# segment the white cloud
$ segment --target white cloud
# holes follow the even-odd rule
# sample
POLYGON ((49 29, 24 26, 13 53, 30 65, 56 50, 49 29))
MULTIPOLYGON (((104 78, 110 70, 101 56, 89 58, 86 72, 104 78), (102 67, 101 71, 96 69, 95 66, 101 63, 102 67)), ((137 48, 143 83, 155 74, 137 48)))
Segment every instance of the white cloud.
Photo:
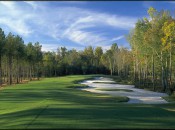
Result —
POLYGON ((103 52, 105 52, 111 48, 111 45, 105 45, 107 46, 102 46, 103 52))
POLYGON ((111 41, 117 41, 125 37, 124 36, 124 35, 120 36, 119 36, 115 38, 111 39, 111 41))
POLYGON ((9 29, 9 31, 15 32, 19 34, 19 35, 26 36, 27 36, 33 32, 33 30, 29 27, 31 26, 27 25, 27 21, 32 18, 32 15, 30 13, 26 13, 25 15, 25 11, 19 10, 18 11, 18 6, 16 2, 8 1, 4 1, 2 2, 1 0, 0 5, 0 25, 7 26, 9 29), (5 10, 7 11, 4 11, 5 10))
POLYGON ((15 9, 15 2, 11 1, 0 1, 0 4, 6 6, 7 8, 12 10, 15 9))
POLYGON ((96 34, 96 35, 90 32, 87 32, 78 30, 74 30, 71 32, 69 32, 66 36, 71 40, 75 42, 80 44, 81 45, 85 45, 83 46, 90 45, 96 45, 108 39, 105 39, 107 38, 102 37, 98 34, 96 34))
MULTIPOLYGON (((79 12, 83 12, 83 13, 85 16, 78 18, 77 21, 73 22, 64 32, 62 36, 64 37, 68 37, 71 40, 80 44, 84 45, 91 44, 95 44, 104 43, 110 40, 110 39, 104 36, 104 32, 97 33, 96 31, 92 32, 84 31, 81 30, 88 28, 91 28, 97 26, 104 26, 104 25, 113 27, 117 29, 118 28, 126 30, 127 28, 127 30, 133 27, 136 20, 137 19, 126 17, 127 18, 123 17, 112 16, 108 14, 102 14, 94 12, 81 10, 83 11, 76 11, 79 12), (130 21, 131 22, 126 22, 126 21, 130 21)), ((123 36, 116 39, 113 38, 113 41, 116 40, 123 38, 123 36)), ((79 10, 81 9, 76 9, 79 10)))
POLYGON ((123 29, 128 30, 134 27, 134 23, 136 22, 136 19, 131 17, 126 17, 114 15, 104 14, 97 14, 93 17, 97 18, 95 19, 99 21, 97 22, 101 22, 105 24, 116 28, 120 28, 123 29))
POLYGON ((45 43, 47 44, 42 44, 42 51, 56 51, 59 46, 60 45, 56 44, 50 43, 51 44, 45 43))
MULTIPOLYGON (((2 25, 9 28, 9 31, 15 32, 23 36, 32 38, 33 34, 38 36, 43 35, 54 39, 58 41, 64 39, 70 40, 78 44, 86 46, 90 45, 97 46, 105 46, 108 42, 115 41, 119 40, 123 38, 123 36, 116 37, 107 37, 108 31, 99 32, 96 28, 105 28, 103 27, 110 28, 124 30, 128 30, 134 27, 134 25, 137 20, 137 18, 130 17, 126 16, 122 16, 93 11, 86 9, 79 8, 73 7, 59 6, 55 7, 48 4, 48 2, 36 2, 32 1, 16 2, 9 1, 7 2, 0 2, 0 26, 2 25)), ((52 50, 57 45, 51 44, 45 45, 43 46, 44 50, 48 49, 48 48, 52 50), (54 46, 53 47, 48 46, 54 46)), ((37 40, 39 41, 43 39, 42 38, 37 40)), ((75 3, 77 2, 72 2, 75 3)))
POLYGON ((0 19, 0 24, 5 25, 9 28, 11 29, 9 30, 13 30, 12 31, 17 33, 18 34, 25 36, 27 36, 33 32, 30 28, 29 30, 29 28, 23 21, 19 20, 13 21, 13 19, 7 18, 4 18, 0 19))

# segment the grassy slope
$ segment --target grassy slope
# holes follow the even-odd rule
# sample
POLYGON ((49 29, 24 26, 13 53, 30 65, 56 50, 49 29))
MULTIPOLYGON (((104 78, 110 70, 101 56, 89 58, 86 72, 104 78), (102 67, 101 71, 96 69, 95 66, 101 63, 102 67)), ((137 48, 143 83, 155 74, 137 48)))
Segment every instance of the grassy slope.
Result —
POLYGON ((81 80, 86 78, 90 78, 92 76, 64 76, 66 77, 54 78, 48 78, 41 81, 36 81, 25 84, 17 85, 6 88, 0 91, 0 129, 7 128, 5 129, 11 128, 12 129, 16 128, 18 129, 43 128, 47 129, 48 128, 175 128, 175 104, 157 105, 139 105, 133 104, 117 103, 118 100, 114 98, 105 98, 99 94, 94 94, 89 92, 83 91, 73 88, 77 86, 75 80, 81 80))

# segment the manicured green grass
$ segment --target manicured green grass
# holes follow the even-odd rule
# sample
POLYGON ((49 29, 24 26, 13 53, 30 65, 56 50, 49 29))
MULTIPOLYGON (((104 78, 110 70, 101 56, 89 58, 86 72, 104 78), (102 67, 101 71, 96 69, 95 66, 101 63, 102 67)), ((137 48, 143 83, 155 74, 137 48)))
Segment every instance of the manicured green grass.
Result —
POLYGON ((161 129, 166 128, 175 128, 175 104, 173 103, 169 104, 155 105, 131 104, 121 103, 117 100, 121 97, 113 97, 105 95, 99 94, 95 94, 75 88, 80 85, 75 81, 81 80, 92 77, 92 75, 84 76, 77 75, 75 76, 67 76, 55 78, 47 78, 40 81, 34 81, 27 84, 21 84, 7 87, 0 91, 0 129, 31 129, 66 128, 81 128, 79 129, 87 128, 92 129, 96 128, 100 129, 121 128, 145 128, 152 129, 157 128, 161 129))
POLYGON ((112 89, 100 88, 96 88, 96 90, 107 91, 120 91, 129 92, 133 92, 133 90, 125 89, 112 89))

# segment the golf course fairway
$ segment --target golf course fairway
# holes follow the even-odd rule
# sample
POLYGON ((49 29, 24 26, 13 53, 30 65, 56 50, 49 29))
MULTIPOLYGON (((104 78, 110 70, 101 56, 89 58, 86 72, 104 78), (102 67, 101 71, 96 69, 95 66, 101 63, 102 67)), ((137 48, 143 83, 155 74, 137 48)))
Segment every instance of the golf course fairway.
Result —
POLYGON ((175 103, 161 104, 125 104, 129 99, 126 97, 117 96, 113 97, 109 95, 90 93, 92 92, 83 91, 77 88, 85 86, 78 84, 78 81, 88 79, 96 76, 94 75, 76 75, 74 76, 67 76, 51 78, 45 78, 39 81, 32 81, 26 84, 21 84, 9 86, 5 87, 0 90, 0 129, 50 129, 54 128, 83 129, 101 129, 124 128, 144 128, 153 129, 155 128, 160 129, 175 128, 175 103))

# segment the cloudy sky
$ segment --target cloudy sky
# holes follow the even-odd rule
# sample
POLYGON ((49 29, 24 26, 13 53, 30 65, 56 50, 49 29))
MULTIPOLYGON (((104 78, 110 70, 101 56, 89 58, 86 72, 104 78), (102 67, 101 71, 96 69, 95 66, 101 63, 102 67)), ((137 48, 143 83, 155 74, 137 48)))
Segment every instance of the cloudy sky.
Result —
POLYGON ((95 2, 87 1, 57 1, 53 2, 45 1, 44 2, 38 1, 6 1, 0 1, 0 26, 5 32, 7 34, 11 32, 16 35, 17 34, 23 37, 25 43, 32 42, 34 43, 38 41, 42 46, 43 51, 54 51, 59 47, 64 46, 69 49, 76 48, 74 49, 80 50, 87 46, 92 45, 93 47, 100 46, 104 49, 108 49, 112 43, 116 43, 120 46, 129 48, 130 47, 125 37, 134 26, 137 20, 143 17, 148 17, 147 11, 150 6, 155 8, 160 11, 162 9, 167 9, 174 13, 175 2, 165 2, 161 1, 157 2, 153 1, 152 2, 146 1, 130 1, 132 2, 126 1, 108 1, 95 2))

